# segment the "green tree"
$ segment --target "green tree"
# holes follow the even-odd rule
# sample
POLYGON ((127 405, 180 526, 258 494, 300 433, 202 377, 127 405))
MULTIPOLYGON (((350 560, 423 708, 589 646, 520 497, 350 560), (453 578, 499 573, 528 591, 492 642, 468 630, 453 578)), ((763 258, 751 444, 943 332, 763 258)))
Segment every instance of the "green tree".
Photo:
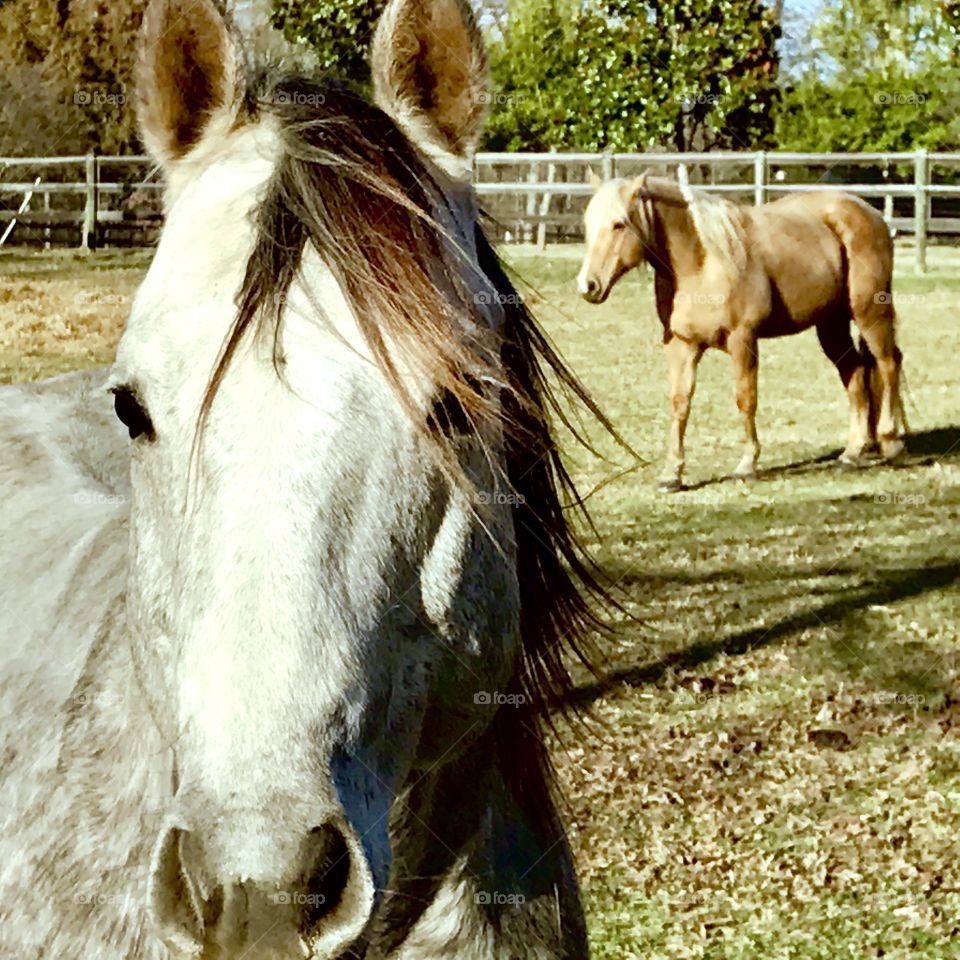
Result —
POLYGON ((132 82, 137 36, 147 0, 69 0, 8 0, 0 6, 0 77, 9 87, 3 95, 2 118, 20 153, 43 152, 77 152, 128 153, 138 149, 132 94, 132 82), (50 119, 55 115, 58 134, 52 142, 49 135, 50 119))
POLYGON ((657 0, 587 0, 579 5, 560 0, 515 0, 491 41, 493 75, 496 91, 487 142, 490 149, 553 147, 632 150, 666 145, 678 150, 722 148, 755 148, 770 143, 776 99, 778 12, 759 0, 684 0, 678 3, 662 3, 657 0))
POLYGON ((579 25, 570 9, 561 6, 562 0, 516 0, 510 12, 500 18, 490 45, 491 69, 494 91, 491 95, 490 114, 485 134, 485 148, 496 150, 544 150, 569 144, 573 141, 574 112, 582 101, 583 93, 577 73, 581 57, 578 48, 579 25))
POLYGON ((374 29, 386 0, 275 0, 273 11, 273 25, 280 29, 288 40, 308 44, 316 54, 319 68, 331 76, 364 87, 369 83, 370 73, 367 59, 374 29))
POLYGON ((785 89, 777 119, 777 139, 785 149, 834 151, 938 149, 954 149, 960 146, 960 78, 957 71, 957 50, 960 4, 954 0, 828 0, 803 40, 799 67, 785 89))

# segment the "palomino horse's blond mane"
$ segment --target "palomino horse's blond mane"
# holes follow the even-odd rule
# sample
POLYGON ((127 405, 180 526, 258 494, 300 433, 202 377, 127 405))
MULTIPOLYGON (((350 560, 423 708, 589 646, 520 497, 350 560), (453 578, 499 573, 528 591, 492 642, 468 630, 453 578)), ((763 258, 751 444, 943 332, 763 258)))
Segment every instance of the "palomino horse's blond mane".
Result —
POLYGON ((708 257, 712 257, 725 266, 727 274, 732 278, 739 276, 746 268, 748 259, 747 212, 745 208, 728 200, 695 191, 682 175, 679 185, 680 192, 686 202, 696 231, 708 257))
POLYGON ((654 219, 652 203, 657 201, 679 206, 686 206, 690 213, 694 228, 707 256, 723 265, 728 276, 735 278, 746 268, 748 258, 747 247, 747 210, 738 204, 694 190, 687 181, 683 167, 677 181, 643 174, 643 186, 635 193, 634 220, 646 236, 652 235, 654 219))

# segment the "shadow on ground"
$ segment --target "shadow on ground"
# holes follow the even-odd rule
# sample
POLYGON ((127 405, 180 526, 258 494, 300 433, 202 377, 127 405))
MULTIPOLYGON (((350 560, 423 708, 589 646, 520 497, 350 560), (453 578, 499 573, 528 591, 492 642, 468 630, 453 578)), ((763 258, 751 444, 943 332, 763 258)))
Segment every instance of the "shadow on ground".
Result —
MULTIPOLYGON (((905 452, 894 463, 887 463, 878 457, 869 459, 859 468, 841 464, 838 459, 843 449, 838 448, 817 456, 760 470, 752 483, 788 477, 802 476, 827 471, 888 468, 886 469, 908 469, 932 465, 936 463, 960 461, 960 426, 945 426, 909 435, 905 452)), ((721 483, 740 483, 745 481, 729 475, 722 475, 684 486, 680 492, 692 492, 721 483)))
POLYGON ((736 656, 780 641, 804 630, 840 624, 857 615, 867 607, 888 605, 960 584, 960 563, 942 563, 896 570, 876 571, 874 582, 854 589, 841 597, 784 618, 772 624, 743 630, 721 638, 696 640, 687 647, 647 663, 614 670, 575 688, 566 698, 564 706, 585 707, 602 697, 617 690, 656 683, 672 670, 695 668, 721 655, 736 656))

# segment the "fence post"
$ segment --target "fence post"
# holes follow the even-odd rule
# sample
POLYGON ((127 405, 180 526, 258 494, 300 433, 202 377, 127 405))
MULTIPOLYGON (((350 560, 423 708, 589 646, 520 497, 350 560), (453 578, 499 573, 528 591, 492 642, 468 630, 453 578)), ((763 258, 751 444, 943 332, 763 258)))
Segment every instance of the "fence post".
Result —
MULTIPOLYGON (((537 249, 542 252, 546 250, 546 237, 547 231, 546 218, 549 214, 550 208, 552 201, 552 194, 549 190, 542 195, 539 214, 540 218, 537 228, 537 249)), ((546 184, 551 185, 555 182, 556 176, 556 164, 552 162, 548 164, 547 179, 546 184)))
POLYGON ((614 167, 614 159, 611 151, 605 150, 601 157, 601 179, 605 181, 613 179, 615 174, 614 167))
POLYGON ((928 173, 928 159, 926 150, 921 149, 916 151, 914 166, 914 227, 916 250, 916 268, 919 273, 925 273, 927 269, 926 254, 928 226, 928 195, 927 191, 928 173))
MULTIPOLYGON (((888 224, 888 226, 892 224, 892 220, 894 216, 894 198, 892 193, 888 193, 884 195, 883 201, 884 205, 883 210, 883 215, 888 224)), ((889 159, 884 161, 884 179, 887 186, 892 186, 891 167, 889 159)))
POLYGON ((81 238, 81 246, 84 251, 89 251, 95 248, 96 243, 98 178, 98 165, 97 158, 92 154, 87 154, 86 159, 86 200, 81 238))
POLYGON ((767 162, 767 156, 765 151, 758 151, 754 157, 754 201, 756 206, 760 206, 766 202, 767 162))
POLYGON ((523 241, 528 243, 533 242, 534 236, 532 219, 537 213, 537 192, 531 188, 539 182, 540 167, 539 163, 531 162, 527 174, 527 183, 532 186, 526 197, 525 218, 523 241))

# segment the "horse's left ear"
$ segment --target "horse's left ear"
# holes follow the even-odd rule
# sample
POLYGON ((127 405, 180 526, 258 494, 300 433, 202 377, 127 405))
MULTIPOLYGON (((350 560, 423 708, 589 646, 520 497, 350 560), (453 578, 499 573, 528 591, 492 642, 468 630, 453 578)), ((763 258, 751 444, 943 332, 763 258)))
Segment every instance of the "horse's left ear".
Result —
POLYGON ((638 176, 631 181, 629 185, 629 198, 631 202, 647 190, 647 178, 650 172, 649 170, 638 176))
POLYGON ((468 0, 390 0, 379 21, 372 45, 371 58, 375 102, 390 116, 415 144, 433 156, 449 172, 463 176, 466 171, 465 161, 479 140, 489 100, 487 54, 481 34, 468 0))
POLYGON ((151 156, 166 168, 184 157, 200 140, 211 124, 218 120, 231 123, 241 102, 242 56, 239 46, 218 7, 210 0, 151 0, 145 12, 141 34, 136 79, 137 109, 142 138, 151 156))

